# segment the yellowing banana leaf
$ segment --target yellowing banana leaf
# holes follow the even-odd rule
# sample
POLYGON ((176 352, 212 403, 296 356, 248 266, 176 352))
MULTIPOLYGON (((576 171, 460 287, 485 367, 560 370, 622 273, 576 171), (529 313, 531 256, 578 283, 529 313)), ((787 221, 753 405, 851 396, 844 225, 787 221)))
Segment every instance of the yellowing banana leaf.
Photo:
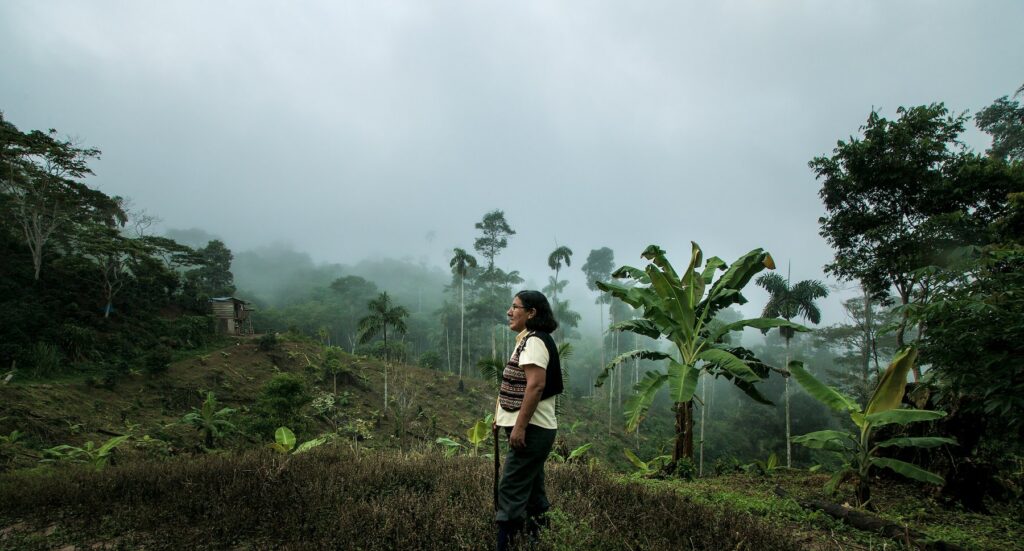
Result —
POLYGON ((917 350, 912 346, 899 351, 880 379, 877 386, 870 399, 865 411, 868 415, 896 409, 900 406, 905 391, 907 380, 907 375, 915 363, 917 356, 917 350))

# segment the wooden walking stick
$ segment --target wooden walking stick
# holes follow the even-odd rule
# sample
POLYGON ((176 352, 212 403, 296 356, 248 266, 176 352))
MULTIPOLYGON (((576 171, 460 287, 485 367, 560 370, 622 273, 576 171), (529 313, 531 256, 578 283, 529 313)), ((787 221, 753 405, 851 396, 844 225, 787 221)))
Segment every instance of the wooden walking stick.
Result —
POLYGON ((499 448, 499 443, 498 436, 500 427, 494 426, 492 430, 492 434, 494 442, 494 470, 493 489, 494 509, 496 513, 498 509, 498 491, 500 467, 499 448))

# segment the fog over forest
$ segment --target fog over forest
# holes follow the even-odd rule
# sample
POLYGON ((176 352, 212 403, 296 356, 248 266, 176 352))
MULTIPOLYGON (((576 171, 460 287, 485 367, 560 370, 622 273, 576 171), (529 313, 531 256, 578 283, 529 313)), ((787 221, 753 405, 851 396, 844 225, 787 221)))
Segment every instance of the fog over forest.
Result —
MULTIPOLYGON (((747 1, 706 5, 688 2, 471 4, 454 2, 308 3, 153 3, 7 2, 0 6, 0 46, 6 54, 0 89, 5 117, 22 128, 56 128, 104 151, 88 182, 110 195, 123 196, 161 220, 155 230, 179 236, 192 228, 223 239, 239 259, 248 251, 285 252, 296 262, 351 266, 378 258, 403 259, 446 276, 453 247, 472 249, 475 223, 487 212, 501 208, 516 233, 496 262, 506 270, 520 270, 527 287, 542 288, 550 274, 545 258, 561 244, 575 251, 566 295, 590 324, 597 311, 579 268, 592 248, 611 247, 617 264, 640 263, 639 254, 647 244, 659 244, 681 263, 691 240, 728 261, 757 246, 772 252, 782 270, 791 262, 793 280, 814 278, 845 288, 822 303, 825 324, 844 321, 840 301, 856 293, 850 284, 830 280, 822 273, 833 252, 818 234, 819 184, 806 163, 857 131, 872 108, 894 118, 898 107, 944 101, 953 112, 976 111, 1019 87, 1023 37, 1024 5, 1018 2, 898 2, 763 3, 747 1)), ((752 287, 745 314, 757 313, 768 295, 752 287)), ((989 144, 970 124, 967 145, 981 152, 989 144)), ((240 291, 262 276, 236 271, 240 291)))

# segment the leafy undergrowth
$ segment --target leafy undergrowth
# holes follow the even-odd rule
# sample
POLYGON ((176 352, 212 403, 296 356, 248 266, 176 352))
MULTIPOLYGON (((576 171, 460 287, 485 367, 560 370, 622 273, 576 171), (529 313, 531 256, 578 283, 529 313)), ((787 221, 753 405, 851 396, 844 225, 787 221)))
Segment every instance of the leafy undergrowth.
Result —
MULTIPOLYGON (((123 465, 100 471, 77 467, 20 471, 0 475, 0 549, 102 548, 115 549, 235 549, 258 548, 305 549, 332 548, 369 549, 493 549, 491 465, 485 458, 459 457, 445 459, 435 452, 405 453, 325 447, 294 457, 253 451, 239 456, 214 456, 123 465)), ((583 465, 550 465, 547 483, 554 502, 552 524, 538 549, 707 549, 750 550, 801 549, 801 545, 780 529, 750 515, 726 512, 667 489, 636 484, 583 465)))
MULTIPOLYGON (((827 496, 822 488, 830 475, 795 470, 779 469, 767 475, 737 473, 689 481, 644 481, 650 486, 671 488, 690 499, 726 511, 733 511, 751 514, 786 532, 804 549, 899 549, 900 544, 877 534, 858 530, 846 525, 823 512, 802 508, 796 501, 815 500, 843 503, 853 500, 852 492, 848 495, 827 496), (776 488, 784 490, 786 498, 777 497, 776 488)), ((872 499, 878 516, 924 533, 933 541, 945 541, 973 551, 1019 549, 1024 538, 1024 524, 1019 506, 1003 506, 987 516, 944 507, 918 485, 896 480, 879 480, 872 486, 872 499)))

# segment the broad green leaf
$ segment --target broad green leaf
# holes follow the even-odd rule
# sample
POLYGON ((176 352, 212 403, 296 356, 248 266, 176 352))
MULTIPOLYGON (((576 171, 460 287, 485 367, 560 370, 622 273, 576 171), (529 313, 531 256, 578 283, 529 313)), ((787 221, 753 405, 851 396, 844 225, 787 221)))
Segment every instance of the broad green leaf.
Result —
POLYGON ((899 351, 880 379, 869 401, 865 411, 868 415, 896 409, 900 406, 905 391, 907 380, 907 375, 913 366, 917 357, 917 351, 915 347, 911 346, 899 351))
POLYGON ((873 465, 890 469, 905 477, 924 482, 939 485, 944 484, 944 479, 940 476, 920 468, 912 464, 902 461, 890 458, 873 457, 870 461, 873 465))
POLYGON ((754 318, 739 321, 719 326, 708 337, 710 341, 715 342, 728 332, 741 330, 748 327, 761 330, 782 327, 789 327, 798 332, 807 332, 811 330, 803 325, 798 324, 779 318, 754 318))
POLYGON ((275 432, 275 442, 279 445, 287 452, 291 451, 294 448, 296 439, 294 433, 287 427, 281 426, 275 432))
POLYGON ((895 409, 878 413, 872 414, 866 416, 867 421, 876 427, 892 424, 898 424, 903 425, 916 422, 936 420, 946 416, 946 413, 941 411, 905 409, 895 409))
POLYGON ((658 326, 649 320, 643 319, 634 319, 615 323, 609 327, 609 331, 632 332, 656 340, 661 336, 661 332, 658 326))
POLYGON ((672 332, 681 336, 688 341, 693 338, 694 328, 696 319, 695 312, 685 296, 685 290, 681 288, 678 279, 673 279, 653 264, 647 266, 647 273, 651 280, 651 284, 661 301, 659 306, 672 321, 672 332))
POLYGON ((835 473, 826 484, 825 489, 829 494, 836 494, 839 485, 850 477, 856 475, 855 471, 847 466, 843 466, 845 467, 835 473))
POLYGON ((745 393, 748 397, 757 402, 764 405, 772 406, 776 405, 774 403, 763 396, 754 384, 738 379, 733 378, 732 381, 735 386, 745 393))
POLYGON ((726 306, 736 303, 742 304, 747 301, 738 292, 747 285, 753 276, 765 269, 765 260, 769 255, 759 248, 747 253, 731 264, 723 275, 715 282, 706 300, 710 312, 714 313, 726 306))
POLYGON ((702 299, 705 285, 702 278, 698 275, 697 271, 703 261, 702 251, 696 242, 691 241, 691 257, 688 266, 681 279, 685 301, 684 305, 688 310, 693 310, 695 306, 702 299))
POLYGON ((941 437, 898 437, 877 444, 877 447, 890 447, 894 446, 903 447, 933 448, 943 445, 957 445, 956 439, 941 437))
POLYGON ((623 448, 623 452, 626 457, 630 462, 632 464, 639 469, 645 471, 649 470, 647 463, 644 462, 630 450, 627 448, 623 448))
POLYGON ((738 378, 749 383, 756 383, 761 381, 761 378, 744 362, 728 351, 716 348, 709 348, 702 351, 696 358, 718 366, 722 368, 738 378))
POLYGON ((654 360, 671 359, 670 355, 659 351, 643 349, 637 349, 621 354, 612 360, 602 371, 598 376, 595 382, 595 387, 600 387, 606 379, 610 376, 614 369, 624 362, 634 358, 650 360, 654 360))
POLYGON ((668 379, 668 375, 651 372, 650 371, 645 373, 645 378, 638 382, 634 387, 635 394, 631 396, 625 405, 624 412, 627 419, 627 431, 635 431, 645 416, 657 392, 665 383, 668 379))
POLYGON ((328 437, 324 436, 318 438, 307 441, 298 446, 294 453, 297 454, 305 452, 311 449, 321 445, 328 441, 328 437))
POLYGON ((804 369, 802 362, 792 360, 789 364, 789 370, 796 381, 813 397, 835 411, 844 412, 860 412, 860 407, 853 399, 844 395, 837 390, 822 383, 804 369))
POLYGON ((126 434, 121 436, 113 437, 106 442, 97 450, 97 454, 101 456, 105 456, 115 448, 129 438, 126 434))
POLYGON ((851 433, 834 430, 822 430, 798 436, 792 438, 792 442, 814 449, 825 449, 833 451, 840 451, 845 445, 855 443, 855 438, 851 433), (838 447, 829 445, 835 443, 838 447))
POLYGON ((484 419, 482 419, 477 421, 474 425, 467 430, 467 440, 473 444, 477 445, 486 440, 491 430, 491 425, 484 419))
POLYGON ((716 256, 713 256, 707 260, 702 274, 702 278, 705 285, 709 285, 712 283, 715 271, 719 269, 724 269, 727 265, 722 259, 716 256))
POLYGON ((592 443, 587 443, 571 451, 569 456, 566 460, 572 460, 578 458, 584 454, 592 447, 592 443))
POLYGON ((629 278, 643 283, 649 283, 646 274, 643 270, 630 266, 622 266, 610 275, 617 279, 629 278))
POLYGON ((669 278, 675 281, 680 281, 680 279, 666 257, 666 252, 658 246, 652 244, 647 247, 640 256, 650 261, 663 271, 669 278))
POLYGON ((700 370, 690 365, 678 363, 671 360, 668 369, 668 379, 670 387, 670 396, 673 403, 680 403, 687 402, 691 400, 696 389, 699 377, 700 370))
POLYGON ((773 452, 769 456, 766 463, 766 470, 771 471, 775 469, 778 465, 778 458, 777 454, 773 452))

